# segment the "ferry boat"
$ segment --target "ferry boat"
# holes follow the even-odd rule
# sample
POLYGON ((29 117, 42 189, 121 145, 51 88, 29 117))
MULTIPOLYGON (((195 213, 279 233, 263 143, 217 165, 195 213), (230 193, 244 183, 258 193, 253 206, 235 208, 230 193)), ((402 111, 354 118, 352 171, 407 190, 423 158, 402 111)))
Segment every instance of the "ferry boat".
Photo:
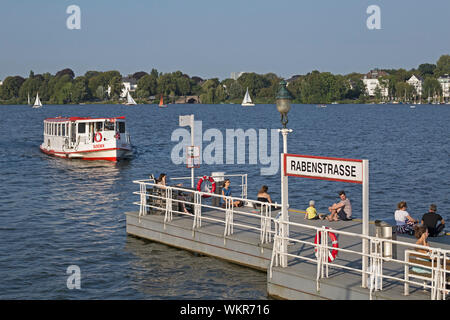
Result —
POLYGON ((48 118, 44 120, 44 140, 40 147, 41 151, 49 155, 64 158, 90 160, 105 160, 114 162, 131 157, 132 151, 129 134, 126 129, 125 122, 125 117, 108 118, 66 117, 48 118))

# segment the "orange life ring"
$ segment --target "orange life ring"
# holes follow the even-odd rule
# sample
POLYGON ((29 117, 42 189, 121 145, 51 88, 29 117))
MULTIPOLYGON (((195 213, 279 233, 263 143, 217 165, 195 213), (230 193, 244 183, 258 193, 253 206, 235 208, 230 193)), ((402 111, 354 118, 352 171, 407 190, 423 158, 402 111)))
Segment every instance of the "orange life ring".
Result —
MULTIPOLYGON (((208 192, 213 193, 214 193, 216 189, 216 183, 212 177, 208 176, 202 176, 204 177, 200 178, 197 184, 197 189, 198 191, 202 191, 201 188, 202 183, 207 180, 212 183, 212 187, 210 191, 208 192)), ((202 195, 202 197, 207 198, 205 197, 210 197, 210 195, 202 195)))
MULTIPOLYGON (((337 237, 334 233, 330 232, 328 232, 328 235, 332 242, 332 247, 335 248, 339 248, 337 237)), ((333 262, 336 258, 338 254, 338 250, 336 249, 334 249, 330 252, 328 252, 328 262, 333 262)), ((321 237, 320 233, 316 233, 314 244, 317 244, 321 242, 321 237)), ((316 246, 315 250, 315 254, 317 258, 318 253, 317 255, 318 248, 316 246)), ((327 226, 326 229, 329 229, 327 226)))
POLYGON ((94 137, 95 142, 101 142, 102 140, 102 134, 99 132, 97 132, 94 137))

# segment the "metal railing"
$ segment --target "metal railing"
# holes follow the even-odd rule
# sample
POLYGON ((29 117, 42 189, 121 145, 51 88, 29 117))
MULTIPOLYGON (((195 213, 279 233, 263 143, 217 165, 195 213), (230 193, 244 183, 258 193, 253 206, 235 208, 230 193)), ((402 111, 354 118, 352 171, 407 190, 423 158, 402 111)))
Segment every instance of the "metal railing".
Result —
MULTIPOLYGON (((139 192, 133 192, 140 196, 140 201, 133 204, 139 205, 139 221, 152 210, 164 215, 164 226, 173 220, 173 214, 192 217, 192 232, 202 227, 202 222, 206 221, 218 223, 224 225, 223 234, 225 243, 228 236, 233 235, 235 227, 259 232, 259 240, 261 244, 273 242, 272 255, 268 271, 271 278, 275 266, 283 267, 280 261, 284 258, 292 261, 297 259, 314 264, 316 268, 316 288, 319 292, 322 279, 328 278, 330 268, 343 270, 350 273, 354 273, 368 279, 364 286, 369 289, 369 296, 371 300, 375 292, 383 290, 383 282, 388 281, 392 283, 403 284, 405 296, 409 294, 409 285, 430 289, 430 299, 445 299, 450 292, 448 288, 450 275, 449 267, 450 251, 441 248, 421 246, 411 243, 348 232, 324 227, 317 227, 290 221, 284 222, 274 216, 274 209, 280 209, 279 205, 247 199, 243 197, 224 196, 185 188, 177 186, 164 186, 156 184, 153 179, 132 181, 140 186, 139 192), (431 262, 431 266, 426 266, 408 261, 412 252, 417 253, 419 248, 430 252, 426 255, 431 262), (398 245, 405 248, 404 260, 397 259, 393 256, 386 256, 386 248, 398 245), (339 241, 353 239, 351 247, 338 247, 338 245, 328 244, 330 233, 334 234, 339 241), (408 271, 412 267, 424 268, 429 271, 428 275, 421 276, 408 271), (315 241, 307 241, 296 238, 291 235, 308 234, 315 234, 315 241), (302 244, 304 248, 296 253, 287 251, 288 244, 302 244), (248 207, 258 206, 258 210, 249 210, 244 207, 235 207, 231 204, 236 201, 242 201, 248 207), (220 197, 225 203, 224 207, 211 205, 208 200, 220 197), (369 254, 362 253, 362 242, 366 240, 369 244, 369 254), (369 259, 369 267, 364 271, 361 262, 364 257, 369 259), (289 227, 291 237, 283 237, 283 229, 289 227), (191 211, 187 212, 180 209, 180 204, 192 207, 191 211), (223 212, 222 216, 216 212, 223 212), (178 203, 178 208, 173 205, 178 203)), ((187 178, 174 178, 170 180, 191 179, 187 178)))
MULTIPOLYGON (((219 223, 224 225, 224 238, 233 234, 235 226, 248 230, 252 230, 260 233, 260 243, 267 243, 271 242, 275 233, 272 227, 272 212, 280 207, 279 205, 239 197, 227 196, 223 196, 219 194, 209 193, 176 186, 163 186, 156 183, 152 179, 132 181, 140 186, 139 192, 133 192, 140 196, 140 201, 132 203, 139 206, 139 222, 141 221, 141 217, 146 216, 152 210, 157 213, 164 214, 164 224, 173 221, 173 214, 188 216, 193 218, 192 230, 194 231, 202 226, 202 221, 207 221, 219 223), (223 200, 223 206, 216 206, 211 204, 209 200, 214 198, 223 200), (238 201, 242 202, 244 206, 236 207, 232 204, 238 201), (191 211, 185 212, 182 207, 186 208, 191 207, 191 211), (248 210, 249 206, 256 210, 248 210), (217 212, 223 212, 223 215, 217 214, 217 212), (242 217, 238 220, 236 216, 242 217), (211 208, 210 212, 206 211, 211 208)), ((177 180, 176 177, 170 180, 177 180)))
POLYGON ((430 290, 430 296, 431 300, 441 299, 445 300, 450 291, 448 288, 450 275, 449 265, 450 251, 441 248, 429 247, 406 242, 369 236, 321 227, 317 227, 291 222, 284 223, 275 219, 275 228, 274 245, 268 274, 272 278, 273 266, 282 266, 280 262, 283 256, 288 258, 301 260, 316 264, 317 269, 316 276, 316 290, 320 291, 320 280, 329 277, 329 268, 334 268, 367 275, 368 279, 366 286, 369 290, 369 296, 372 300, 374 291, 383 291, 383 280, 404 284, 404 294, 409 296, 409 285, 415 285, 430 290), (369 243, 369 253, 365 254, 361 251, 351 250, 347 248, 341 248, 328 244, 329 233, 337 234, 337 238, 350 237, 358 239, 357 243, 362 243, 365 238, 369 243), (308 229, 315 232, 316 236, 314 242, 300 240, 292 237, 284 238, 281 231, 283 224, 288 224, 291 232, 308 229), (405 260, 399 260, 392 257, 385 257, 383 251, 386 246, 400 246, 405 247, 405 260), (410 253, 418 253, 417 249, 427 250, 428 254, 423 254, 431 261, 431 266, 409 262, 410 253), (302 244, 310 247, 310 251, 303 249, 302 254, 282 251, 283 241, 302 244), (362 270, 362 268, 349 266, 349 255, 354 255, 358 257, 351 262, 356 262, 364 257, 369 257, 369 266, 367 270, 362 270), (410 274, 409 267, 419 267, 428 272, 422 276, 410 274), (338 252, 336 259, 329 260, 330 250, 338 252), (384 272, 384 267, 388 265, 391 272, 384 272), (347 254, 346 259, 339 258, 339 254, 347 254), (315 252, 315 257, 311 258, 311 252, 315 252), (410 279, 413 277, 421 282, 410 279))
MULTIPOLYGON (((222 175, 217 175, 211 176, 216 179, 220 182, 224 180, 225 179, 230 179, 233 185, 237 185, 232 182, 233 178, 240 178, 240 184, 237 184, 238 188, 239 186, 241 190, 241 198, 247 199, 247 189, 248 191, 247 183, 248 175, 246 174, 226 174, 222 175)), ((188 176, 190 177, 180 177, 170 178, 170 180, 177 181, 190 181, 192 177, 188 176)), ((203 178, 204 175, 200 176, 193 177, 197 180, 203 178)))

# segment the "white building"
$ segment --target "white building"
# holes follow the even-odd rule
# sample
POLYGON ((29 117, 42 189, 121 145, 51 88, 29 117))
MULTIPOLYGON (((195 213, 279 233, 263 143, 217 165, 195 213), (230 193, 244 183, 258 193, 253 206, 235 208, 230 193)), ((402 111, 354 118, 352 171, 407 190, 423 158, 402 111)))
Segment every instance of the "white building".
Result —
POLYGON ((387 98, 389 94, 388 90, 388 86, 386 82, 382 85, 378 78, 387 75, 387 73, 386 72, 375 69, 366 74, 362 80, 366 87, 366 92, 368 96, 373 97, 376 95, 376 91, 377 87, 379 87, 381 95, 383 98, 387 98))
POLYGON ((443 94, 443 97, 446 99, 450 98, 450 75, 448 74, 444 74, 446 75, 442 76, 437 79, 441 85, 443 94))
POLYGON ((406 81, 407 83, 415 88, 416 93, 420 96, 422 95, 422 91, 423 79, 419 76, 412 75, 410 79, 406 81))
MULTIPOLYGON (((133 92, 137 90, 137 83, 136 79, 130 77, 126 77, 122 79, 122 84, 123 86, 122 91, 120 95, 120 97, 124 98, 127 96, 127 92, 133 92)), ((111 89, 111 88, 108 84, 108 94, 110 97, 111 89)))
POLYGON ((241 76, 246 73, 248 72, 231 72, 230 78, 234 80, 236 80, 241 76))

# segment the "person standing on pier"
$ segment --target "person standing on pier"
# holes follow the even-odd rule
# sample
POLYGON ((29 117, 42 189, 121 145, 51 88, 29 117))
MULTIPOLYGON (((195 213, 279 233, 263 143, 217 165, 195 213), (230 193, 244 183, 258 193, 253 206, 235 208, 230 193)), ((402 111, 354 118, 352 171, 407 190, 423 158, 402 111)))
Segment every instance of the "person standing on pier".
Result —
POLYGON ((350 200, 347 198, 344 190, 343 190, 339 192, 339 196, 341 200, 339 203, 335 203, 331 206, 328 208, 330 212, 330 215, 325 218, 329 221, 336 221, 340 220, 347 221, 352 220, 352 208, 350 200))

